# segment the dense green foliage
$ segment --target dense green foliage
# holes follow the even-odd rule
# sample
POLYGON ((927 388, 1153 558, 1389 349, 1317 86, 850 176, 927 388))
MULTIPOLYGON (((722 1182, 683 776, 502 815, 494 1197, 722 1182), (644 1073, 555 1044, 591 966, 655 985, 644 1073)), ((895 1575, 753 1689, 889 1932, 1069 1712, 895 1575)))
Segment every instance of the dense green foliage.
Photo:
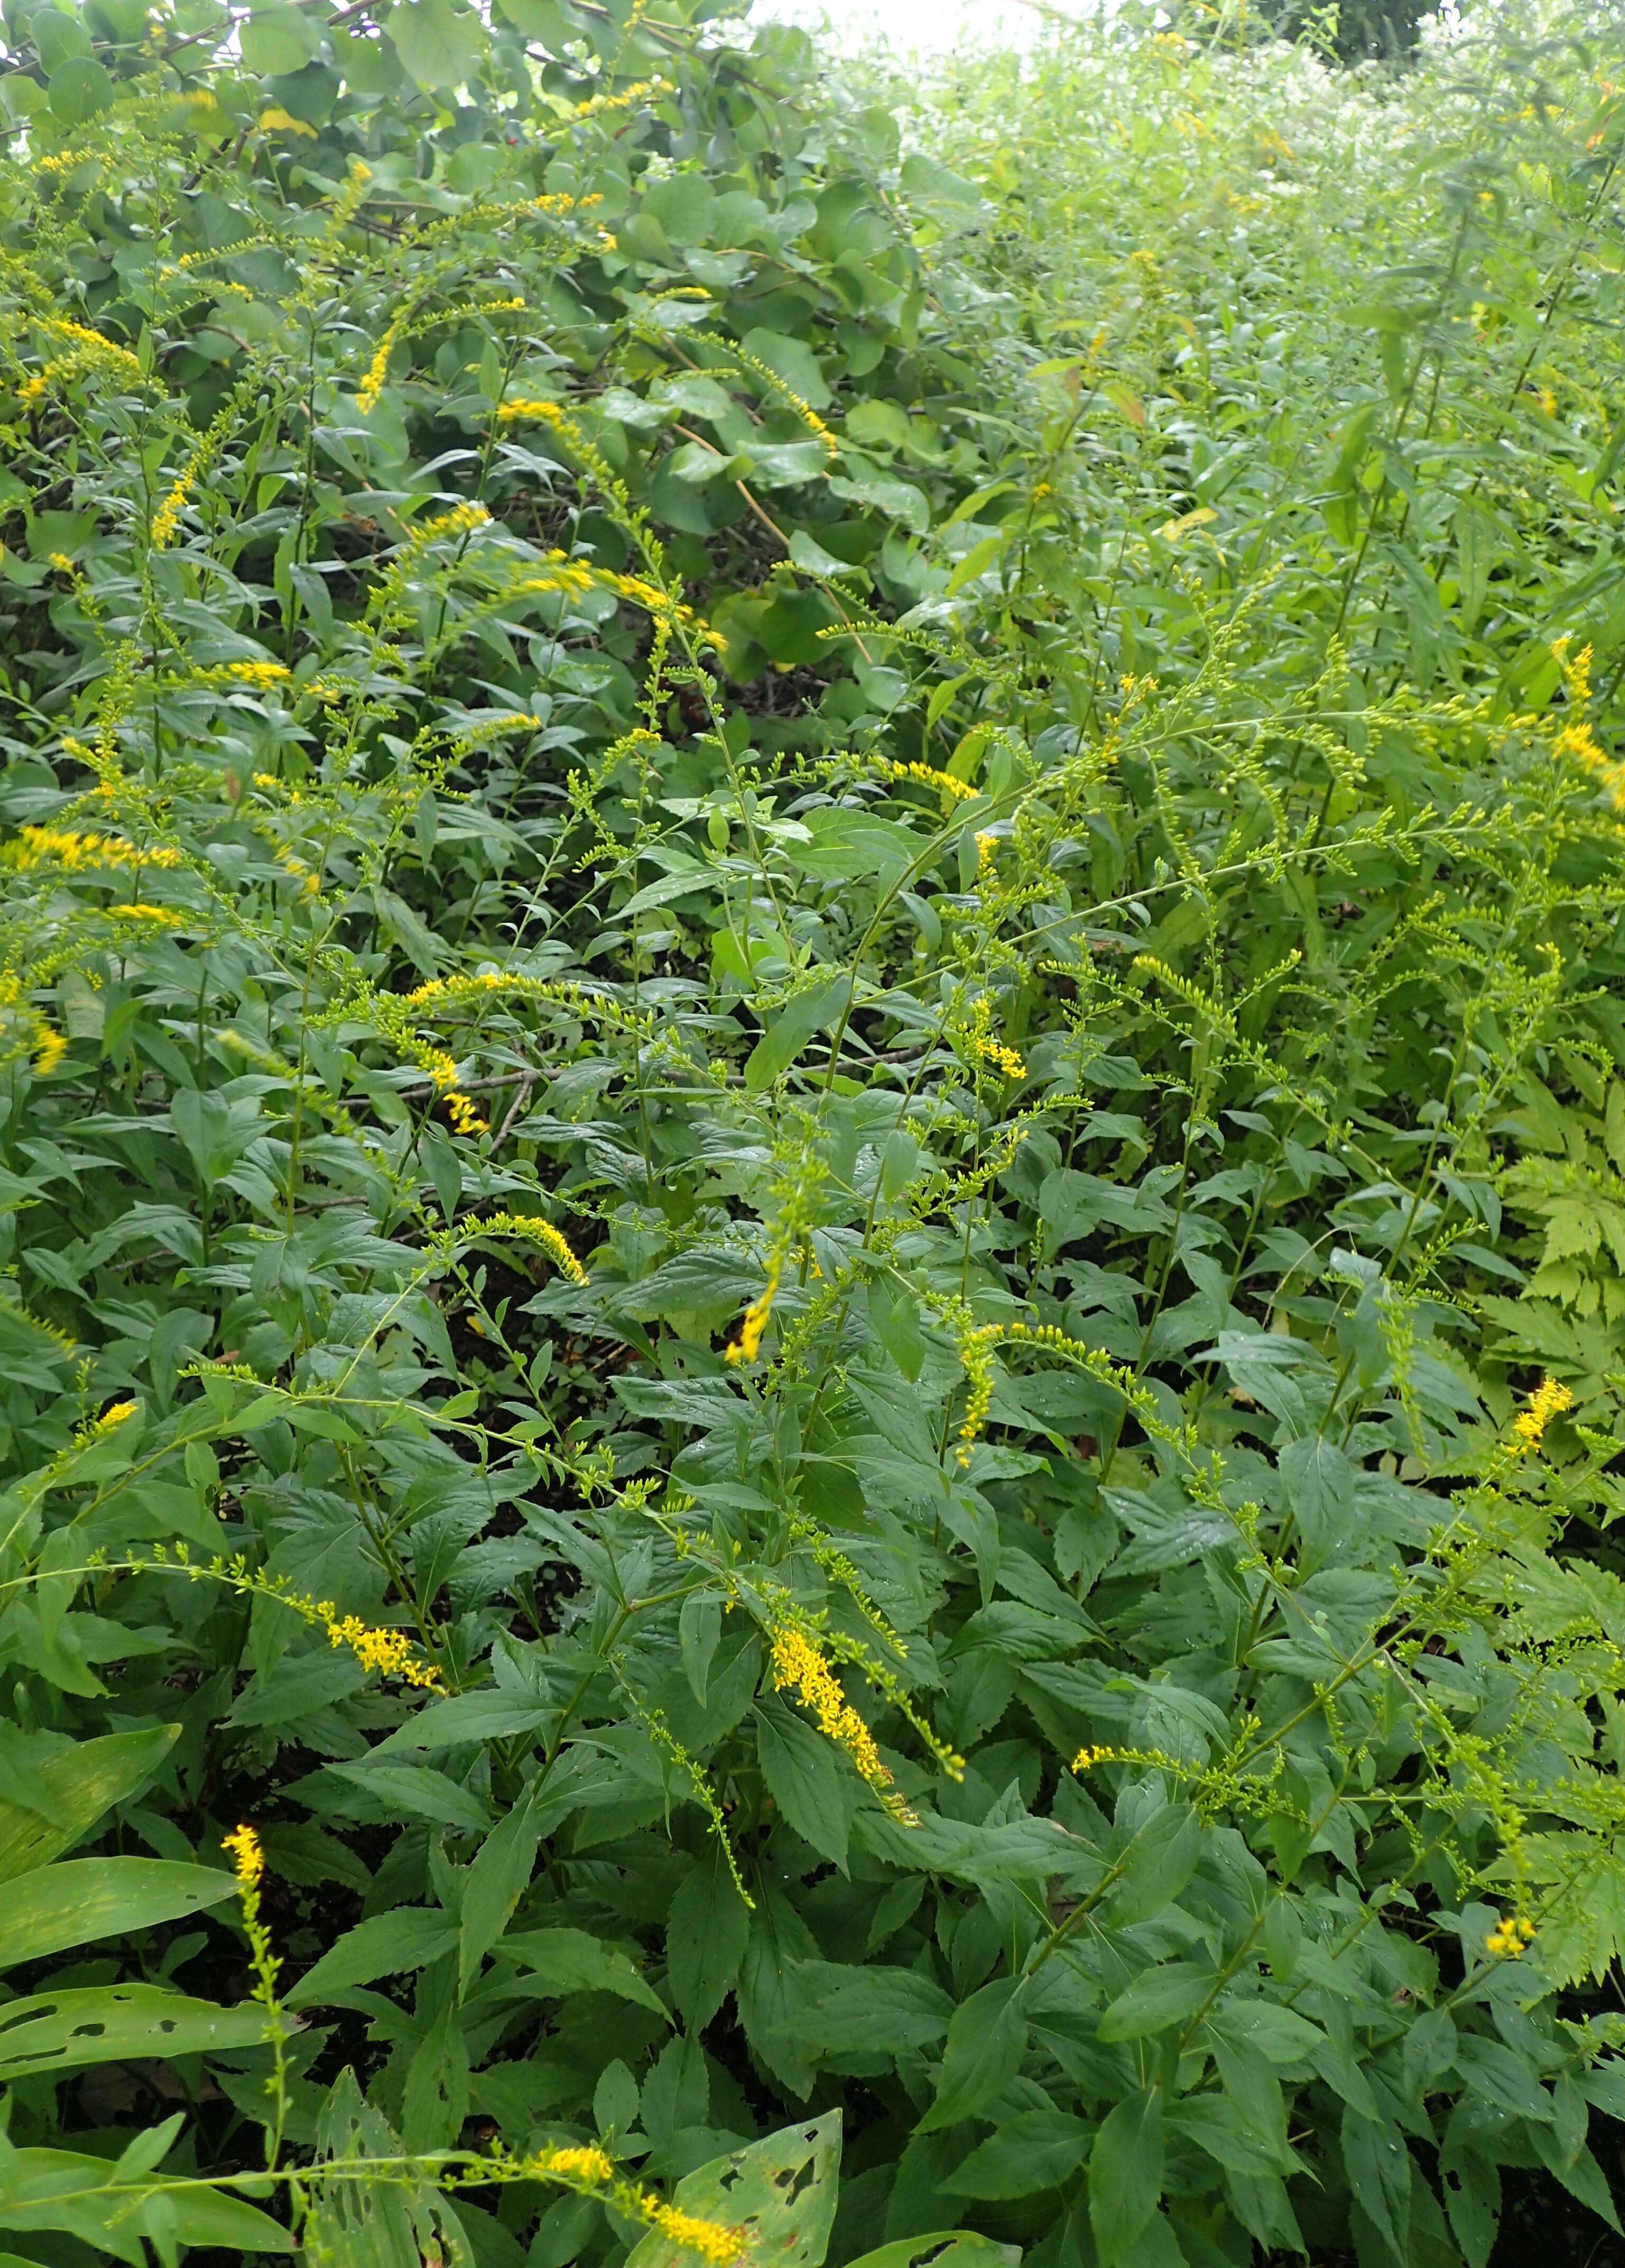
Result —
POLYGON ((1570 38, 1463 40, 1398 83, 1332 77, 1308 55, 1119 26, 903 90, 854 68, 831 87, 803 40, 589 0, 287 6, 6 4, 0 232, 4 835, 0 843, 0 1483, 1 2239, 8 2262, 254 2257, 657 2268, 702 2257, 891 2268, 1205 2268, 1352 2245, 1364 2268, 1486 2268, 1509 2166, 1614 2215, 1587 2129, 1625 2113, 1625 2023, 1594 1993, 1625 1949, 1625 1590, 1614 1543, 1625 1367, 1625 777, 1610 753, 1625 646, 1617 524, 1624 62, 1570 38))

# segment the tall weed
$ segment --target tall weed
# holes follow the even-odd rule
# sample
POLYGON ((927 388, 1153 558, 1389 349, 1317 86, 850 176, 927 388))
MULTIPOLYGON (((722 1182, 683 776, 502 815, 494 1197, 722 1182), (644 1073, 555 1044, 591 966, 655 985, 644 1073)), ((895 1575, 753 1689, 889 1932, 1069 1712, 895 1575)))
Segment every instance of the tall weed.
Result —
POLYGON ((586 0, 413 1, 392 12, 11 9, 0 240, 4 298, 4 1415, 0 1864, 9 1894, 0 2220, 20 2258, 177 2260, 190 2249, 339 2262, 853 2261, 1191 2268, 1351 2243, 1365 2264, 1488 2260, 1505 2167, 1539 2169, 1614 2220, 1589 2124, 1625 2112, 1609 1979, 1625 1933, 1616 1548, 1625 1160, 1614 431, 1621 99, 1582 43, 1460 42, 1399 86, 1126 24, 1056 43, 1035 74, 819 87, 805 41, 586 0))

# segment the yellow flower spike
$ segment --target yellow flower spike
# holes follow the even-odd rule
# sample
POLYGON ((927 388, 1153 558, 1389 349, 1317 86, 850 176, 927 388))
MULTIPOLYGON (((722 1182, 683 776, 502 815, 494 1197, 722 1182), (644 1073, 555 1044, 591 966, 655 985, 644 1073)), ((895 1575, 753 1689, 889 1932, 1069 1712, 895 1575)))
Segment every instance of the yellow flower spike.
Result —
POLYGON ((565 2146, 542 2153, 534 2162, 539 2170, 607 2182, 614 2178, 615 2164, 602 2149, 589 2146, 575 2147, 565 2146))
POLYGON ((166 845, 142 850, 124 839, 105 835, 41 825, 23 827, 13 839, 0 847, 0 869, 23 873, 55 866, 69 872, 84 872, 100 867, 178 866, 181 862, 181 852, 166 845))
POLYGON ((770 1256, 763 1290, 743 1313, 738 1338, 727 1348, 724 1359, 734 1364, 753 1362, 757 1358, 780 1281, 783 1256, 776 1252, 770 1256))
POLYGON ((572 422, 561 404, 543 399, 528 397, 518 397, 499 407, 497 416, 500 423, 525 421, 541 422, 557 430, 572 425, 572 422))
POLYGON ((184 925, 184 917, 168 909, 143 903, 109 905, 105 910, 108 918, 141 923, 153 927, 177 928, 184 925))
POLYGON ((410 532, 408 547, 415 551, 441 538, 470 533, 489 524, 491 517, 485 505, 471 502, 460 504, 447 512, 416 524, 410 532))
POLYGON ((860 1774, 877 1795, 887 1811, 902 1824, 916 1824, 915 1815, 898 1793, 881 1758, 867 1724, 847 1700, 828 1661, 807 1631, 787 1623, 773 1632, 771 1668, 775 1690, 794 1690, 827 1738, 847 1752, 860 1774))
POLYGON ((654 2219, 658 2228, 676 2243, 724 2268, 739 2258, 742 2248, 738 2232, 725 2226, 689 2214, 673 2205, 658 2206, 654 2219))
POLYGON ((603 2194, 618 2213, 666 2235, 670 2241, 720 2268, 729 2268, 744 2258, 749 2248, 744 2230, 690 2214, 622 2176, 606 2151, 595 2145, 553 2146, 519 2158, 499 2150, 493 2161, 484 2162, 469 2178, 469 2184, 496 2176, 505 2181, 557 2180, 603 2194))
POLYGON ((479 1220, 469 1219, 460 1224, 460 1232, 476 1235, 513 1236, 530 1243, 546 1253, 570 1280, 584 1287, 589 1281, 588 1275, 562 1233, 542 1217, 501 1212, 479 1220))
POLYGON ((366 415, 376 406, 387 378, 388 361, 400 330, 402 319, 398 317, 386 328, 356 396, 356 406, 360 414, 366 415))
POLYGON ((1551 1420, 1573 1406, 1574 1397, 1570 1389, 1562 1383, 1548 1378, 1543 1381, 1525 1409, 1513 1420, 1511 1450, 1514 1455, 1532 1454, 1539 1450, 1545 1432, 1551 1420))
POLYGON ((151 520, 151 540, 153 549, 162 549, 173 541, 180 527, 182 512, 196 478, 196 462, 184 469, 177 478, 151 520))
POLYGON ((337 1617, 329 1602, 315 1609, 333 1648, 348 1647, 365 1669, 386 1676, 398 1677, 413 1687, 440 1691, 439 1675, 433 1666, 420 1660, 411 1640, 401 1631, 369 1626, 354 1615, 337 1617))
POLYGON ((222 1847, 231 1854, 237 1880, 243 1886, 256 1886, 265 1868, 263 1852, 255 1830, 248 1824, 240 1824, 237 1829, 222 1837, 222 1847))
POLYGON ((958 1431, 962 1446, 957 1454, 960 1466, 969 1466, 971 1448, 979 1437, 985 1425, 991 1403, 994 1374, 993 1349, 1003 1329, 996 1322, 977 1327, 968 1326, 964 1329, 957 1350, 969 1389, 964 1418, 958 1431))
POLYGON ((479 1112, 469 1096, 454 1089, 443 1097, 454 1131, 462 1136, 469 1137, 489 1130, 489 1123, 479 1112))
POLYGON ((905 762, 897 760, 883 760, 888 776, 897 780, 912 779, 938 789, 943 796, 955 802, 971 799, 978 793, 973 787, 948 772, 920 762, 905 762))

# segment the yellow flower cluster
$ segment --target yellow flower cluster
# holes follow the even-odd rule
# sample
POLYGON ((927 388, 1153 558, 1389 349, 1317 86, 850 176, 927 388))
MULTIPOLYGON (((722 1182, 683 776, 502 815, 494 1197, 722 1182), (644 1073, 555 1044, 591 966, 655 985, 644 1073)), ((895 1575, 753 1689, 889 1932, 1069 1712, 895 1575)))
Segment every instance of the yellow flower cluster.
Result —
POLYGON ((389 358, 400 331, 403 319, 397 316, 385 329, 356 398, 358 410, 365 416, 375 407, 386 380, 389 358))
POLYGON ((144 903, 128 903, 110 906, 105 909, 108 917, 137 922, 156 927, 178 928, 184 925, 184 917, 169 909, 144 903))
POLYGON ((197 464, 195 458, 180 474, 153 517, 151 530, 151 540, 153 549, 163 549, 173 541, 179 529, 182 512, 196 475, 197 464))
POLYGON ((667 616, 691 622, 698 620, 691 608, 675 601, 657 585, 642 578, 599 570, 595 579, 602 585, 643 607, 651 615, 667 616))
POLYGON ((127 1400, 112 1405, 95 1420, 87 1432, 93 1436, 105 1436, 124 1424, 134 1414, 136 1404, 133 1400, 127 1400))
POLYGON ((566 414, 558 403, 536 398, 518 397, 500 406, 497 413, 499 423, 510 423, 523 420, 538 420, 556 426, 563 422, 566 414))
POLYGON ((411 1640, 402 1631, 367 1625, 353 1615, 338 1617, 333 1602, 318 1602, 314 1612, 322 1624, 333 1648, 348 1647, 366 1670, 400 1678, 414 1687, 439 1690, 438 1672, 417 1657, 411 1640))
POLYGON ((472 532, 490 523, 491 514, 485 506, 477 503, 469 502, 459 504, 449 511, 417 524, 410 532, 410 547, 412 550, 421 549, 432 541, 472 532))
POLYGON ((515 596, 559 592, 579 596, 592 589, 595 579, 592 569, 584 563, 568 561, 562 553, 556 552, 549 556, 551 563, 548 573, 523 577, 513 587, 515 596))
POLYGON ((1504 1918, 1487 1939, 1487 1950, 1496 1958, 1519 1958, 1536 1935, 1535 1925, 1525 1916, 1504 1918))
POLYGON ((1003 1328, 995 1322, 967 1329, 962 1335, 957 1350, 969 1389, 964 1418, 959 1429, 961 1447, 957 1455, 962 1467, 969 1464, 971 1448, 979 1437, 985 1425, 991 1402, 994 1374, 993 1349, 1003 1328))
POLYGON ((1551 1420, 1573 1406, 1574 1397, 1570 1389, 1560 1381, 1546 1378, 1532 1397, 1528 1407, 1513 1420, 1511 1449, 1516 1455, 1531 1454, 1539 1450, 1545 1432, 1551 1420))
POLYGON ((722 2268, 728 2268, 739 2258, 744 2248, 738 2230, 691 2214, 674 2205, 662 2204, 657 2207, 654 2217, 655 2226, 674 2243, 722 2268))
MULTIPOLYGON (((964 1029, 964 1035, 978 1057, 999 1069, 1008 1079, 1025 1078, 1027 1066, 1019 1053, 994 1035, 992 1029, 992 1001, 986 994, 978 1000, 964 1029)), ((986 838, 978 836, 980 873, 985 875, 989 872, 990 856, 981 849, 986 838)))
POLYGON ((292 674, 285 665, 270 660, 237 661, 225 665, 218 670, 207 672, 210 676, 221 675, 231 680, 263 688, 289 681, 292 674))
POLYGON ((977 1039, 978 1051, 984 1059, 991 1063, 1009 1079, 1021 1079, 1026 1077, 1026 1067, 1023 1059, 1017 1051, 986 1035, 977 1039))
POLYGON ((41 399, 52 383, 70 376, 81 369, 99 369, 110 377, 124 383, 148 384, 147 376, 137 357, 93 329, 68 319, 51 319, 40 325, 49 336, 67 342, 69 352, 51 359, 18 390, 24 403, 31 405, 41 399))
POLYGON ((489 1130, 488 1122, 466 1094, 454 1088, 443 1098, 453 1129, 459 1136, 469 1137, 489 1130))
POLYGON ((792 1690, 812 1713, 823 1734, 848 1754, 861 1776, 875 1793, 889 1813, 902 1823, 915 1824, 915 1816, 897 1791, 866 1723, 848 1702, 827 1660, 808 1632, 790 1624, 776 1629, 772 1638, 772 1675, 776 1690, 792 1690))
POLYGON ((942 795, 957 802, 973 798, 977 790, 947 772, 922 762, 886 760, 886 769, 889 776, 897 780, 911 779, 938 789, 942 795))
POLYGON ((602 2191, 618 2213, 666 2235, 671 2242, 720 2268, 732 2268, 747 2255, 747 2241, 743 2230, 688 2213, 621 2177, 609 2154, 594 2144, 550 2146, 521 2158, 503 2158, 499 2166, 503 2179, 517 2181, 556 2180, 602 2191))
POLYGON ((277 863, 294 880, 299 883, 305 894, 312 895, 321 895, 321 878, 296 854, 285 847, 277 849, 274 854, 277 863))
POLYGON ((482 1220, 462 1223, 463 1229, 483 1236, 512 1236, 528 1242, 548 1254, 563 1273, 579 1285, 586 1285, 590 1278, 564 1235, 551 1223, 537 1216, 500 1212, 482 1220))
POLYGON ((1079 1750, 1070 1767, 1074 1773, 1080 1774, 1100 1764, 1113 1761, 1117 1758, 1118 1751, 1112 1748, 1102 1746, 1085 1746, 1079 1750))
POLYGON ((0 1062, 12 1060, 25 1052, 32 1057, 37 1073, 46 1075, 56 1069, 67 1050, 67 1041, 47 1019, 25 1002, 21 980, 13 973, 0 974, 0 1010, 18 1010, 18 1017, 0 1016, 0 1029, 16 1020, 26 1027, 28 1036, 20 1047, 7 1047, 0 1042, 0 1062))
POLYGON ((979 880, 990 880, 995 879, 997 836, 990 831, 980 831, 976 836, 979 880))
POLYGON ((232 1857, 236 1878, 240 1885, 256 1886, 264 1870, 263 1852, 255 1830, 250 1825, 242 1824, 222 1838, 222 1846, 232 1857))
MULTIPOLYGON (((406 996, 396 996, 405 1007, 418 1011, 447 1010, 485 1001, 491 994, 508 991, 522 998, 558 1005, 584 1015, 595 1015, 625 1028, 653 1035, 654 1019, 621 1009, 613 1000, 572 982, 529 976, 517 972, 487 969, 473 975, 429 980, 406 996)), ((454 1084, 454 1070, 447 1083, 454 1084)))
POLYGON ((458 734, 452 745, 455 751, 466 751, 476 747, 481 741, 504 732, 519 730, 534 731, 544 729, 548 722, 547 718, 533 713, 501 711, 491 713, 476 720, 466 732, 458 734))
POLYGON ((574 121, 628 108, 647 97, 673 91, 672 83, 657 75, 646 80, 637 82, 617 94, 594 96, 576 106, 570 116, 574 121))
POLYGON ((53 865, 72 873, 101 867, 134 868, 145 865, 172 868, 181 864, 180 851, 166 846, 142 850, 121 837, 43 826, 25 826, 11 842, 0 846, 0 868, 15 873, 33 872, 53 865))
POLYGON ((1610 757, 1596 740, 1592 726, 1579 713, 1592 698, 1591 674, 1594 652, 1589 644, 1570 659, 1568 653, 1569 637, 1556 639, 1551 649, 1562 672, 1569 708, 1577 714, 1558 730, 1551 745, 1554 761, 1572 760, 1594 778, 1607 794, 1615 812, 1625 816, 1625 765, 1610 757))
POLYGON ((780 1281, 782 1268, 782 1256, 776 1252, 770 1256, 764 1288, 743 1313, 738 1338, 727 1347, 725 1359, 733 1364, 753 1362, 757 1358, 780 1281))
POLYGON ((604 2151, 593 2146, 558 2147, 543 2153, 533 2162, 536 2171, 598 2181, 611 2181, 615 2175, 614 2163, 604 2151))

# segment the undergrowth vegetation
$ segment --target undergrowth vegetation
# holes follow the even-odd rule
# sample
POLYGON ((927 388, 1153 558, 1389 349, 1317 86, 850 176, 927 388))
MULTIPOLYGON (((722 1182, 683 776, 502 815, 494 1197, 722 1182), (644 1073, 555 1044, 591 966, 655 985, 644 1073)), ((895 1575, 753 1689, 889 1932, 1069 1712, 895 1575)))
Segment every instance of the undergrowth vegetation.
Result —
POLYGON ((1625 767, 1614 753, 1625 634, 1618 522, 1625 56, 1499 9, 1396 79, 1129 20, 909 87, 665 0, 284 4, 5 0, 0 197, 0 2241, 12 2261, 582 2264, 1208 2268, 1352 2248, 1363 2268, 1486 2268, 1508 2167, 1555 2181, 1605 2220, 1625 2088, 1625 1587, 1613 1537, 1625 1442, 1625 767))

